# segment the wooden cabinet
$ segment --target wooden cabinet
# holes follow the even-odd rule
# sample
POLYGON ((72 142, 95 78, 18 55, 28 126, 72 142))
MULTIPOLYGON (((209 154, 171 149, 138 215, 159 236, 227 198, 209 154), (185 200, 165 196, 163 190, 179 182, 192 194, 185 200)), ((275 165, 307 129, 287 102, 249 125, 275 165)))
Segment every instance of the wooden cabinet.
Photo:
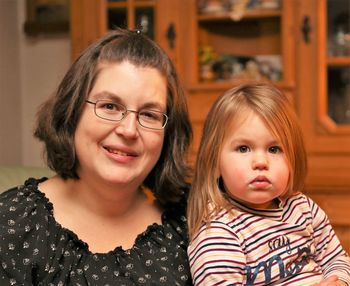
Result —
POLYGON ((187 35, 188 49, 185 51, 189 66, 187 70, 186 79, 190 88, 209 89, 207 88, 223 89, 231 87, 237 79, 247 78, 264 79, 269 79, 274 81, 283 88, 294 87, 294 50, 293 15, 294 6, 292 0, 276 0, 276 8, 264 8, 260 6, 250 7, 237 16, 233 7, 227 10, 212 12, 201 9, 195 0, 189 0, 183 3, 187 6, 187 14, 185 18, 188 24, 187 35))
POLYGON ((117 26, 124 28, 135 29, 141 29, 149 36, 159 43, 172 59, 180 70, 181 68, 180 58, 179 54, 181 48, 180 43, 181 33, 179 32, 181 24, 180 13, 172 13, 175 11, 181 11, 180 1, 164 0, 75 0, 70 2, 72 59, 74 59, 91 43, 117 26))
POLYGON ((199 142, 204 120, 212 103, 220 94, 248 78, 272 80, 276 85, 289 95, 294 102, 295 96, 295 28, 294 24, 295 10, 294 0, 285 0, 275 1, 276 7, 264 7, 260 6, 250 7, 237 17, 234 7, 213 12, 209 9, 204 9, 198 5, 202 1, 190 0, 182 1, 184 14, 183 19, 185 23, 184 38, 186 48, 182 52, 183 62, 187 63, 182 75, 185 82, 188 97, 191 120, 194 128, 194 141, 190 158, 194 161, 199 142))
POLYGON ((298 10, 296 23, 305 31, 310 31, 306 39, 304 33, 298 33, 297 42, 297 72, 296 76, 297 86, 296 92, 298 103, 298 110, 304 131, 304 135, 307 147, 309 160, 309 173, 307 181, 307 193, 322 206, 329 215, 331 221, 348 251, 350 251, 350 125, 349 117, 350 113, 350 38, 349 24, 350 0, 298 0, 296 4, 298 10))

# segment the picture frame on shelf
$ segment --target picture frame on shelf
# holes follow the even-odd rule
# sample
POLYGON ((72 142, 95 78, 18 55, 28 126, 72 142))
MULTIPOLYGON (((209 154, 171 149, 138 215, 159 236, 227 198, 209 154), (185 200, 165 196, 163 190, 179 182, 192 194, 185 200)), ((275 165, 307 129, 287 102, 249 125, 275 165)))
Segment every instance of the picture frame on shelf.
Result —
POLYGON ((36 36, 40 34, 51 34, 68 33, 69 29, 69 0, 26 0, 26 19, 24 25, 24 31, 26 35, 31 36, 36 36))

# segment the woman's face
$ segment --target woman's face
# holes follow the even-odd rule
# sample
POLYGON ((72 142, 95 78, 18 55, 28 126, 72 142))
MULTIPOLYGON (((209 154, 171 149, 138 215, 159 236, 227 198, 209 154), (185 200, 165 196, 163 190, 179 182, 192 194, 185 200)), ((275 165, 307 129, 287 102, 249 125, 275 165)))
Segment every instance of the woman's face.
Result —
MULTIPOLYGON (((79 161, 78 174, 80 178, 87 177, 113 184, 133 186, 138 187, 144 180, 158 160, 162 149, 164 138, 164 130, 153 130, 142 127, 137 121, 137 114, 130 111, 123 120, 118 122, 104 120, 95 115, 93 104, 86 103, 75 133, 75 144, 77 156, 79 161)), ((88 100, 92 102, 99 100, 107 100, 112 103, 123 104, 127 109, 137 111, 144 109, 149 109, 165 113, 166 109, 167 87, 166 80, 156 69, 148 67, 137 67, 128 62, 101 64, 99 73, 94 86, 88 96, 88 100)))

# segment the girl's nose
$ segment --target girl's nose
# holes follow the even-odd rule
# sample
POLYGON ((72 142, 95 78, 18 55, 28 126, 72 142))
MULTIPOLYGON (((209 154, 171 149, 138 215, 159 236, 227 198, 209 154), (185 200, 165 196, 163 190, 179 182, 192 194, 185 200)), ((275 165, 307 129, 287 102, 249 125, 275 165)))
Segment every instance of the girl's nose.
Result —
POLYGON ((266 154, 262 152, 258 152, 253 155, 252 166, 254 170, 267 170, 268 168, 268 159, 267 154, 266 154))

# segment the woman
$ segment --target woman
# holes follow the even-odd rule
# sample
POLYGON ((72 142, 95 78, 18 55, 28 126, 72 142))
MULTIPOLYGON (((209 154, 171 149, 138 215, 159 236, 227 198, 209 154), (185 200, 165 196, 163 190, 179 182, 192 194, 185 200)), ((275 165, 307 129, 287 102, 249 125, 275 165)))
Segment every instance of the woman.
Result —
POLYGON ((62 81, 55 95, 48 99, 39 111, 35 136, 44 143, 48 166, 58 174, 50 179, 28 179, 24 185, 9 190, 0 196, 1 229, 0 252, 0 285, 191 285, 191 281, 186 253, 187 237, 184 203, 186 199, 188 169, 185 159, 192 133, 188 117, 186 101, 172 63, 163 51, 152 41, 137 31, 116 30, 90 46, 73 64, 62 81))

